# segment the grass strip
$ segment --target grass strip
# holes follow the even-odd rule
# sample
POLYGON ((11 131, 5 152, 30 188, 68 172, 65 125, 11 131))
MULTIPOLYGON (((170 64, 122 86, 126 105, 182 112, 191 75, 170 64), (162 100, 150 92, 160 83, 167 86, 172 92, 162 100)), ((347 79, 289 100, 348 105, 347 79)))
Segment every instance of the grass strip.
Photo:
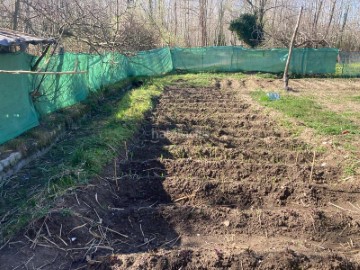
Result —
POLYGON ((345 132, 352 134, 359 134, 359 127, 346 117, 324 108, 309 97, 302 97, 289 94, 283 94, 279 100, 270 101, 266 92, 260 90, 252 92, 252 95, 254 99, 259 101, 264 106, 278 110, 288 116, 296 119, 301 122, 306 126, 314 129, 318 134, 327 135, 339 135, 345 132))
POLYGON ((92 178, 102 172, 104 166, 111 162, 123 148, 126 141, 133 137, 138 130, 147 112, 153 108, 155 98, 160 95, 167 80, 162 78, 144 82, 143 86, 124 92, 119 91, 116 85, 111 86, 114 93, 100 102, 98 97, 88 100, 92 107, 91 116, 78 130, 69 133, 66 138, 55 145, 50 152, 35 163, 34 168, 24 171, 9 181, 2 183, 0 197, 0 215, 1 219, 0 238, 1 244, 32 221, 45 215, 51 207, 55 199, 74 187, 88 183, 92 178))

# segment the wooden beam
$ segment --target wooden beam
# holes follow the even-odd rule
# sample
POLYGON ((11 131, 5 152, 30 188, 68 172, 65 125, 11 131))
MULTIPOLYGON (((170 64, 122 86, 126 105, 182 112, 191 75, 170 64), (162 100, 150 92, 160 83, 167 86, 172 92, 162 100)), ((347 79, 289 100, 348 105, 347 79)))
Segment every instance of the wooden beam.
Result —
POLYGON ((0 75, 1 73, 6 74, 18 74, 16 75, 22 74, 41 75, 66 75, 81 74, 85 74, 89 72, 87 71, 73 71, 55 72, 49 72, 35 71, 17 70, 0 70, 0 75))

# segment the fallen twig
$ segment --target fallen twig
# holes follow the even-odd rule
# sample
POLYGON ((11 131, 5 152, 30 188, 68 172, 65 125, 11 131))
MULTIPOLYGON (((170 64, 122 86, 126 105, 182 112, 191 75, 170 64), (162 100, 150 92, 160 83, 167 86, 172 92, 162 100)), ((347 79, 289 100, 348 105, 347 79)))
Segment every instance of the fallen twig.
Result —
POLYGON ((175 200, 174 201, 174 202, 178 202, 183 200, 191 198, 197 196, 194 194, 190 195, 188 195, 177 199, 175 200))
MULTIPOLYGON (((47 217, 45 217, 43 222, 41 226, 37 232, 35 238, 32 242, 32 246, 31 244, 30 248, 35 249, 36 245, 37 245, 38 239, 40 236, 40 234, 44 225, 46 221, 47 217)), ((28 239, 30 239, 29 237, 28 239)))
POLYGON ((76 227, 75 227, 71 230, 68 232, 70 233, 78 229, 82 228, 87 225, 89 224, 87 223, 84 224, 76 227))
POLYGON ((46 236, 42 236, 44 239, 59 249, 63 251, 64 251, 66 250, 62 248, 54 242, 47 238, 46 236))
POLYGON ((157 238, 155 237, 153 237, 153 238, 149 240, 144 243, 137 246, 136 247, 136 248, 141 247, 148 244, 157 238))
POLYGON ((64 241, 61 237, 57 236, 57 238, 65 244, 65 246, 69 246, 68 245, 65 240, 64 241))
POLYGON ((170 246, 174 246, 176 243, 181 237, 181 235, 179 235, 179 236, 169 241, 162 244, 161 247, 165 246, 173 242, 174 243, 170 246))
POLYGON ((109 231, 119 235, 125 238, 129 238, 130 237, 126 235, 118 232, 114 230, 109 228, 110 227, 106 227, 95 221, 76 212, 73 212, 74 215, 87 221, 90 223, 98 225, 101 225, 101 227, 105 228, 109 231))
POLYGON ((357 211, 349 210, 351 209, 346 209, 333 203, 329 202, 329 204, 341 210, 350 212, 355 213, 357 213, 357 211))
POLYGON ((147 209, 150 208, 156 204, 157 204, 157 200, 156 202, 152 204, 149 206, 144 207, 140 207, 136 210, 139 211, 143 209, 147 209))
POLYGON ((314 151, 313 156, 312 164, 311 168, 310 177, 310 182, 312 182, 312 180, 314 168, 316 155, 316 151, 314 151))
POLYGON ((9 239, 4 243, 5 244, 0 247, 0 252, 10 241, 10 239, 9 239))

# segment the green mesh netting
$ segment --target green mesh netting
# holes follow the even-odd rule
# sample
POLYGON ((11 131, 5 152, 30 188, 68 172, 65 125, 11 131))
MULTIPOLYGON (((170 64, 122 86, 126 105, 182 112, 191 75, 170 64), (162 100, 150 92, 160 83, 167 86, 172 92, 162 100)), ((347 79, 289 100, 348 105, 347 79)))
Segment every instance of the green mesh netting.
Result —
POLYGON ((190 71, 194 72, 217 71, 232 71, 233 53, 233 47, 207 47, 205 48, 175 48, 171 49, 171 51, 173 62, 173 67, 175 70, 190 71))
POLYGON ((95 91, 106 85, 111 84, 131 76, 154 76, 164 74, 172 71, 172 61, 169 48, 164 48, 139 53, 131 57, 127 57, 118 53, 109 53, 102 55, 76 54, 68 53, 57 55, 44 59, 40 66, 48 71, 64 72, 65 71, 89 71, 85 74, 63 75, 55 75, 37 76, 36 81, 36 85, 41 85, 40 89, 41 97, 37 99, 35 105, 39 113, 42 115, 50 113, 62 108, 72 105, 84 100, 88 95, 89 91, 95 91))
POLYGON ((295 49, 292 59, 290 68, 292 73, 301 74, 334 74, 336 70, 336 64, 337 58, 339 51, 338 49, 327 48, 315 49, 305 48, 307 49, 295 49))
MULTIPOLYGON (((40 88, 41 96, 36 100, 35 104, 36 108, 41 115, 53 112, 61 108, 75 104, 85 99, 88 95, 88 74, 72 74, 70 75, 40 75, 35 77, 35 86, 40 88)), ((88 56, 79 54, 65 53, 66 54, 53 55, 52 57, 44 58, 40 66, 43 71, 61 72, 70 71, 88 70, 88 56)))
POLYGON ((337 75, 339 75, 349 77, 356 77, 360 76, 360 52, 340 52, 339 55, 338 60, 337 71, 337 75))
POLYGON ((116 53, 111 53, 103 55, 89 55, 89 67, 88 71, 89 87, 91 91, 95 91, 101 88, 102 86, 120 81, 128 77, 128 60, 126 56, 116 53))
POLYGON ((160 49, 153 50, 140 52, 134 56, 129 57, 129 76, 133 77, 142 76, 156 76, 160 75, 165 74, 173 70, 173 64, 171 54, 169 48, 164 48, 160 49))
MULTIPOLYGON (((31 87, 30 77, 28 75, 8 74, 0 74, 0 82, 1 80, 0 89, 0 144, 5 142, 19 135, 29 129, 37 125, 38 125, 38 118, 31 101, 31 98, 29 94, 31 87)), ((18 54, 0 54, 0 70, 30 70, 30 64, 32 60, 32 56, 24 53, 18 54)))
MULTIPOLYGON (((251 72, 249 71, 278 73, 283 72, 288 54, 288 49, 274 49, 258 50, 246 49, 242 47, 209 47, 205 48, 175 48, 171 50, 174 69, 179 70, 198 72, 213 71, 230 71, 235 72, 242 71, 251 72)), ((295 49, 292 58, 290 68, 290 72, 300 74, 316 74, 335 73, 336 58, 338 53, 338 49, 325 49, 295 49)))
MULTIPOLYGON (((60 75, 18 75, 0 74, 2 83, 0 87, 0 144, 13 138, 39 123, 29 92, 38 88, 40 95, 35 102, 35 107, 40 116, 77 103, 86 99, 90 91, 96 91, 103 86, 131 77, 144 76, 156 76, 168 73, 174 70, 180 70, 193 72, 220 71, 253 71, 278 73, 283 71, 287 57, 288 49, 252 50, 239 47, 208 47, 206 48, 165 48, 140 52, 133 56, 129 57, 116 53, 110 53, 99 55, 68 53, 44 57, 39 66, 43 71, 63 72, 68 71, 88 71, 84 74, 60 75)), ((294 73, 309 74, 334 73, 338 49, 295 49, 291 64, 290 71, 294 73)), ((31 65, 36 59, 32 56, 25 54, 1 54, 0 59, 0 68, 7 70, 30 70, 31 65)))

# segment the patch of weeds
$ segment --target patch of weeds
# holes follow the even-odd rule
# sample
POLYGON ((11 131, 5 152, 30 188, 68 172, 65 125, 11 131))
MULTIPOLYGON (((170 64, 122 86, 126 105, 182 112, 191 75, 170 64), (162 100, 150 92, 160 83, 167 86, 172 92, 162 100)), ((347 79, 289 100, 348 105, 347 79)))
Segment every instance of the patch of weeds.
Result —
POLYGON ((351 63, 347 64, 337 64, 336 67, 336 75, 341 75, 347 77, 358 77, 360 74, 360 64, 358 63, 351 63))
POLYGON ((351 135, 347 138, 348 140, 342 143, 343 146, 346 151, 350 153, 348 159, 347 157, 346 162, 344 168, 344 175, 345 177, 357 175, 360 171, 360 163, 358 155, 358 147, 353 144, 354 140, 356 140, 355 135, 351 136, 351 135))
POLYGON ((352 176, 356 175, 356 173, 358 166, 354 163, 348 163, 350 164, 346 164, 344 168, 344 172, 345 176, 352 176))
POLYGON ((203 73, 193 74, 189 73, 191 74, 177 75, 173 75, 167 76, 167 79, 171 81, 169 82, 175 83, 180 87, 198 88, 199 87, 209 87, 212 85, 212 81, 216 78, 216 74, 208 73, 203 73))
POLYGON ((333 135, 339 135, 346 131, 352 134, 359 134, 359 127, 350 120, 342 115, 335 113, 324 108, 309 97, 301 97, 288 94, 283 94, 279 100, 270 101, 267 95, 264 91, 259 90, 252 92, 252 97, 263 105, 270 108, 278 110, 285 114, 285 115, 296 119, 306 126, 314 129, 318 134, 333 135))
POLYGON ((279 78, 279 74, 265 73, 259 73, 261 72, 257 73, 254 75, 258 78, 269 79, 275 79, 279 78))
POLYGON ((327 149, 325 146, 320 145, 320 146, 315 147, 315 150, 313 150, 317 153, 326 153, 327 149))
POLYGON ((343 65, 338 63, 337 62, 335 69, 335 75, 339 76, 343 75, 343 65))
MULTIPOLYGON (((240 72, 234 73, 228 73, 224 72, 220 73, 213 73, 209 72, 207 73, 192 73, 184 74, 170 75, 163 78, 163 80, 167 81, 167 85, 176 83, 180 87, 188 87, 192 88, 203 87, 209 87, 217 80, 224 80, 228 79, 237 80, 243 79, 249 76, 249 75, 240 72)), ((275 74, 263 73, 256 73, 250 75, 257 78, 261 78, 274 79, 278 77, 275 74)))
POLYGON ((64 208, 60 210, 60 213, 62 217, 67 217, 71 216, 72 212, 69 208, 64 208))
MULTIPOLYGON (((277 118, 276 121, 277 125, 284 128, 288 131, 290 132, 292 137, 295 138, 299 136, 303 130, 303 127, 301 126, 293 124, 295 123, 287 116, 283 116, 285 117, 277 118)), ((265 108, 264 112, 268 115, 271 113, 272 109, 270 108, 265 108)), ((267 96, 265 99, 264 97, 264 101, 266 101, 268 100, 267 96)))
POLYGON ((353 101, 358 102, 360 102, 360 96, 352 96, 350 99, 353 101))

